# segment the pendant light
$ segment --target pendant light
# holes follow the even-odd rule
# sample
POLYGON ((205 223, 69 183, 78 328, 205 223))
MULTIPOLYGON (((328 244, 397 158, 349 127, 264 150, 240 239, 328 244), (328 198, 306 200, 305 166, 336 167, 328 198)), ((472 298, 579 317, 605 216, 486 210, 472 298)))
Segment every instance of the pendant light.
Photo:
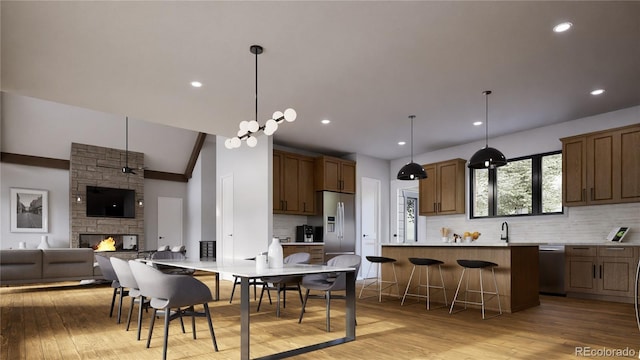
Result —
POLYGON ((250 52, 255 55, 255 119, 250 121, 241 121, 239 125, 239 129, 236 136, 230 138, 225 141, 225 148, 230 149, 237 148, 241 146, 243 139, 249 147, 255 147, 257 144, 257 139, 255 135, 258 131, 263 131, 264 135, 271 136, 278 129, 278 125, 284 121, 289 122, 295 121, 297 114, 295 110, 290 107, 283 112, 279 111, 274 112, 271 118, 265 122, 265 125, 260 126, 257 120, 258 116, 258 55, 263 53, 263 47, 259 45, 250 45, 250 52))
POLYGON ((474 154, 468 162, 468 167, 474 169, 484 169, 486 168, 493 169, 507 164, 507 160, 503 154, 497 149, 488 146, 488 96, 493 92, 489 90, 486 90, 482 93, 485 94, 485 147, 474 154))
POLYGON ((427 178, 427 174, 423 167, 418 164, 413 162, 413 121, 416 115, 410 115, 409 117, 411 121, 411 161, 407 164, 401 168, 397 175, 397 180, 415 180, 427 178))

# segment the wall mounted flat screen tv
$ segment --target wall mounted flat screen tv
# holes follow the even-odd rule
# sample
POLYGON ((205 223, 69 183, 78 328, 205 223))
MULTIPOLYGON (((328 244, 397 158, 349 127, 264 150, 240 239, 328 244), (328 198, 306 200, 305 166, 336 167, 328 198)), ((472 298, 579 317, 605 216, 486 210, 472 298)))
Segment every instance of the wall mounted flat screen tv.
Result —
POLYGON ((87 186, 86 197, 86 213, 87 217, 102 217, 125 218, 135 218, 135 190, 110 188, 91 186, 87 186))

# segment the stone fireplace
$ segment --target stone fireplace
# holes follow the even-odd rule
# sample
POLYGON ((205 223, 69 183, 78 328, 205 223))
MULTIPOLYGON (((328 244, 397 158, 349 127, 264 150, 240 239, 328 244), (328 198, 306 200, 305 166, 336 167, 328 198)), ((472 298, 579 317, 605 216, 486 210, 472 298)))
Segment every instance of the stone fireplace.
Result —
POLYGON ((70 211, 70 227, 71 247, 93 247, 95 239, 94 235, 102 241, 105 235, 113 238, 119 248, 115 251, 133 251, 145 249, 144 236, 144 169, 144 153, 128 151, 128 166, 134 169, 137 174, 125 174, 120 170, 125 163, 126 152, 122 150, 83 144, 72 143, 70 161, 70 187, 69 191, 70 211), (124 189, 131 189, 135 191, 135 216, 131 218, 88 217, 86 210, 86 186, 93 186, 124 189), (135 250, 131 249, 133 239, 135 239, 135 250))
POLYGON ((92 248, 97 251, 138 251, 138 235, 122 234, 79 234, 79 248, 92 248), (111 249, 109 245, 112 245, 111 249))

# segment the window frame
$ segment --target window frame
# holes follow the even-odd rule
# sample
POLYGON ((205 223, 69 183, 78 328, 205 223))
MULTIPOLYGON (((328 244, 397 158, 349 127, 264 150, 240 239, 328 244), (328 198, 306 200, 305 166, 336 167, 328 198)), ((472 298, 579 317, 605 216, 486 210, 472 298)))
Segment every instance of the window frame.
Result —
POLYGON ((532 212, 528 214, 497 215, 497 195, 498 191, 497 176, 497 169, 486 169, 488 172, 488 216, 474 216, 475 184, 475 169, 470 169, 469 174, 469 219, 499 218, 506 217, 519 217, 534 216, 559 215, 564 214, 564 204, 562 210, 557 212, 542 212, 542 159, 546 156, 562 154, 562 150, 548 152, 542 153, 510 159, 508 159, 508 162, 531 159, 531 165, 532 177, 531 181, 532 195, 532 212))

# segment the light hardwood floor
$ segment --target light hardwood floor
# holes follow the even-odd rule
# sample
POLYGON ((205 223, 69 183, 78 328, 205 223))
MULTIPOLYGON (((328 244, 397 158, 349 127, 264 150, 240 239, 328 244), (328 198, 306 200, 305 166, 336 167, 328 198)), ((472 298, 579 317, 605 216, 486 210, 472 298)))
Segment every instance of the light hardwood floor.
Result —
MULTIPOLYGON (((424 302, 401 305, 398 299, 387 297, 380 304, 373 298, 357 301, 357 341, 302 355, 300 359, 575 359, 576 347, 612 350, 630 348, 638 359, 640 348, 640 332, 636 325, 633 305, 543 296, 539 307, 482 321, 479 309, 470 309, 450 316, 445 308, 425 310, 424 302)), ((64 283, 0 288, 1 322, 0 359, 160 359, 162 355, 162 321, 157 321, 149 350, 145 348, 149 321, 148 313, 143 322, 142 342, 135 341, 135 322, 127 333, 124 324, 116 324, 115 318, 108 318, 108 312, 112 289, 106 285, 83 286, 70 282, 64 283)), ((289 293, 287 305, 280 319, 275 318, 275 307, 264 302, 259 314, 254 312, 258 302, 252 302, 251 331, 251 356, 257 357, 342 336, 344 330, 343 311, 344 301, 333 300, 331 335, 324 331, 324 300, 310 300, 303 324, 296 323, 301 306, 293 293, 289 293)), ((168 353, 168 359, 239 359, 239 297, 230 305, 228 301, 232 282, 223 281, 221 291, 222 301, 210 303, 220 352, 214 353, 205 318, 196 318, 198 340, 193 340, 190 331, 190 320, 186 319, 187 334, 182 334, 178 322, 171 323, 168 353)), ((199 279, 213 287, 213 276, 199 275, 199 279)), ((125 315, 129 305, 125 302, 125 315)))

